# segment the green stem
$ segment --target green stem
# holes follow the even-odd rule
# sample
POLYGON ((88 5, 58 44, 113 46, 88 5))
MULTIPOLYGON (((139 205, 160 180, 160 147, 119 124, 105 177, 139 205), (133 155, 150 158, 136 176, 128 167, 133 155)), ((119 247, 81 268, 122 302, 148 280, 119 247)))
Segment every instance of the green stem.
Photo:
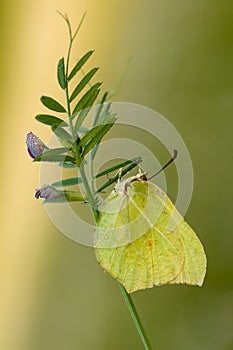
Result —
MULTIPOLYGON (((79 25, 76 30, 74 35, 72 37, 72 32, 70 24, 68 18, 63 16, 67 23, 69 31, 69 35, 70 39, 67 56, 65 72, 66 86, 65 92, 66 94, 67 112, 69 121, 69 125, 71 130, 73 141, 75 144, 77 137, 74 126, 73 125, 71 108, 69 94, 69 83, 68 79, 69 73, 69 64, 71 52, 73 41, 77 34, 85 17, 86 13, 84 13, 79 25)), ((81 179, 85 189, 88 201, 94 216, 95 220, 97 220, 98 216, 98 211, 96 208, 96 202, 91 189, 85 173, 84 165, 84 161, 83 160, 81 164, 78 168, 80 172, 81 179)), ((77 153, 77 149, 75 147, 74 149, 75 153, 77 153)), ((76 154, 76 159, 78 158, 78 154, 76 154)))
POLYGON ((68 115, 69 125, 71 130, 73 141, 74 143, 76 140, 76 136, 72 121, 71 110, 71 108, 69 98, 68 78, 69 68, 69 62, 72 45, 73 41, 72 42, 71 31, 70 33, 70 40, 67 57, 66 68, 65 72, 66 84, 66 90, 65 88, 66 95, 67 111, 68 115))
POLYGON ((94 183, 93 168, 93 159, 91 155, 89 158, 89 181, 92 193, 94 193, 94 183))
POLYGON ((93 213, 95 220, 99 219, 98 218, 98 215, 99 213, 96 207, 96 202, 90 187, 85 173, 84 165, 84 161, 83 160, 79 168, 81 178, 85 189, 89 204, 93 213))
POLYGON ((153 350, 153 349, 148 337, 147 336, 141 320, 136 308, 130 295, 131 294, 128 294, 123 285, 119 282, 118 283, 119 287, 122 293, 129 310, 132 318, 135 324, 137 330, 145 349, 148 350, 153 350))

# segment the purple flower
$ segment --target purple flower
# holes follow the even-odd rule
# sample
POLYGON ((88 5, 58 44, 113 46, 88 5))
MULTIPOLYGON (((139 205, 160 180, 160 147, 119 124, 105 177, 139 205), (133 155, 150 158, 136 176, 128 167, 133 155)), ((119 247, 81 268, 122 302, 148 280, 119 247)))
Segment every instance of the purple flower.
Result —
POLYGON ((43 185, 40 189, 36 189, 35 197, 38 199, 38 198, 42 198, 48 200, 52 200, 58 197, 63 196, 63 191, 60 191, 58 190, 54 187, 50 185, 43 185))
POLYGON ((49 150, 49 149, 36 135, 31 132, 27 134, 26 139, 26 143, 28 150, 29 155, 34 159, 36 157, 45 151, 49 150))
POLYGON ((55 186, 49 185, 43 185, 40 189, 36 189, 35 196, 37 199, 40 198, 44 199, 45 201, 49 201, 57 203, 66 202, 71 202, 78 201, 85 202, 85 199, 81 193, 77 191, 69 191, 59 190, 54 187, 55 186))

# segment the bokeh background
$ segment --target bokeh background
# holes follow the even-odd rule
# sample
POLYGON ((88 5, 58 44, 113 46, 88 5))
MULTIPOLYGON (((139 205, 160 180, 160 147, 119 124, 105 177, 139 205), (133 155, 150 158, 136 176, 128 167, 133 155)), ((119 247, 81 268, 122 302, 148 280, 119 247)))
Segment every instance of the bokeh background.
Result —
MULTIPOLYGON (((76 244, 57 231, 48 218, 40 202, 34 199, 34 190, 39 184, 39 165, 31 163, 25 147, 25 134, 31 130, 38 134, 45 140, 49 138, 49 129, 35 121, 34 116, 43 110, 38 98, 43 94, 49 94, 62 99, 56 81, 56 62, 65 54, 67 47, 67 33, 64 23, 55 11, 67 12, 74 26, 79 21, 84 11, 89 11, 81 30, 75 58, 92 48, 96 50, 91 62, 102 67, 97 77, 103 80, 105 88, 113 90, 118 84, 128 58, 132 57, 124 82, 114 100, 138 103, 157 110, 173 123, 184 139, 192 157, 195 179, 193 198, 186 219, 195 229, 204 244, 208 258, 208 273, 203 287, 166 286, 135 293, 133 297, 155 349, 224 350, 233 350, 233 274, 232 189, 233 71, 233 2, 228 0, 174 0, 118 1, 65 0, 20 1, 4 0, 0 2, 1 80, 0 108, 1 114, 1 166, 0 307, 0 348, 10 350, 143 349, 119 290, 114 280, 103 272, 96 262, 92 249, 76 244)), ((173 170, 168 168, 167 173, 172 179, 173 170)))

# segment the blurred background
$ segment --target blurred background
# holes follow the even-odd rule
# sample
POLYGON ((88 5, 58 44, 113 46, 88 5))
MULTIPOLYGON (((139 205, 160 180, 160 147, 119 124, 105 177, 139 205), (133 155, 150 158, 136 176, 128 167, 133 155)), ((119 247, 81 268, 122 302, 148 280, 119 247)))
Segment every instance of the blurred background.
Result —
MULTIPOLYGON (((46 141, 50 135, 49 128, 36 122, 33 116, 44 111, 39 101, 41 94, 47 94, 63 100, 56 81, 56 66, 58 59, 66 54, 68 39, 65 24, 55 11, 67 12, 74 27, 78 23, 84 11, 88 12, 78 38, 78 44, 73 53, 73 61, 90 49, 96 49, 91 64, 101 66, 98 78, 104 81, 104 88, 112 90, 118 85, 128 59, 132 57, 123 84, 114 100, 142 104, 158 111, 173 123, 185 141, 192 159, 195 179, 193 197, 186 219, 194 228, 204 244, 208 259, 208 269, 204 287, 172 286, 157 287, 132 295, 155 349, 224 350, 233 350, 232 314, 233 310, 233 241, 232 188, 233 72, 233 2, 226 0, 173 0, 119 1, 63 0, 22 1, 4 0, 0 2, 1 78, 0 108, 1 112, 1 175, 0 298, 0 348, 9 350, 118 349, 143 349, 117 284, 97 265, 92 249, 74 243, 59 232, 50 221, 40 202, 34 199, 34 190, 39 184, 39 164, 32 164, 26 151, 25 138, 26 132, 33 131, 46 141)), ((173 167, 166 171, 172 187, 173 167)), ((162 161, 167 158, 157 154, 162 161)))

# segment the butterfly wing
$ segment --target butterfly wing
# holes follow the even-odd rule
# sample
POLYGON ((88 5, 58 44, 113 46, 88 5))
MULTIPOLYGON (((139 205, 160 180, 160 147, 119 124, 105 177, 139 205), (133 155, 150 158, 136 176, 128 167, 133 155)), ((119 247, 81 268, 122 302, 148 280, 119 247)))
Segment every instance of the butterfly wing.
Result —
MULTIPOLYGON (((186 242, 186 231, 190 232, 189 227, 185 222, 165 193, 155 185, 151 183, 143 181, 136 181, 131 183, 126 194, 122 195, 116 194, 115 196, 120 204, 114 214, 106 214, 112 204, 111 199, 107 202, 98 222, 96 230, 97 234, 97 239, 95 252, 98 261, 102 267, 123 284, 129 293, 141 289, 149 288, 158 285, 172 283, 184 283, 199 284, 203 277, 203 272, 205 269, 203 257, 200 266, 202 266, 201 272, 197 268, 195 280, 191 277, 189 281, 183 277, 186 271, 188 250, 187 247, 192 243, 195 236, 189 234, 189 238, 192 242, 186 242), (104 236, 110 227, 110 245, 102 245, 104 236), (127 241, 121 239, 127 236, 127 241), (114 236, 115 245, 112 244, 114 236)), ((203 249, 198 239, 198 254, 195 249, 189 253, 195 255, 193 259, 197 261, 200 248, 203 249)))
POLYGON ((195 285, 202 286, 206 272, 207 261, 204 249, 199 239, 195 233, 189 225, 184 221, 177 228, 182 243, 182 247, 185 257, 184 264, 178 276, 172 281, 170 283, 195 285))

